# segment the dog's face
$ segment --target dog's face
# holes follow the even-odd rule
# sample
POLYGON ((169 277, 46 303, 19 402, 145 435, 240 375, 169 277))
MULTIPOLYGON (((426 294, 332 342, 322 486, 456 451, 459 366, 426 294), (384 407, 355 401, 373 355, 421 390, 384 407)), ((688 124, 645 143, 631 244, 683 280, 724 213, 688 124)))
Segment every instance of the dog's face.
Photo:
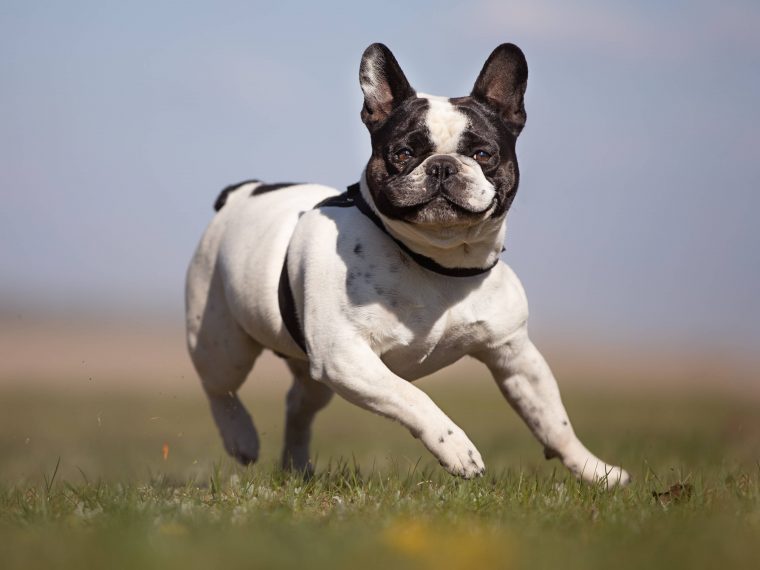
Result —
POLYGON ((366 171, 367 185, 376 207, 385 216, 415 224, 437 226, 473 225, 488 219, 502 218, 510 207, 518 186, 519 173, 515 150, 516 140, 525 123, 524 96, 527 83, 527 64, 521 50, 512 44, 502 44, 488 58, 469 96, 449 99, 418 94, 413 90, 390 50, 382 44, 373 44, 364 52, 360 72, 360 81, 365 100, 361 116, 371 135, 372 153, 366 171))

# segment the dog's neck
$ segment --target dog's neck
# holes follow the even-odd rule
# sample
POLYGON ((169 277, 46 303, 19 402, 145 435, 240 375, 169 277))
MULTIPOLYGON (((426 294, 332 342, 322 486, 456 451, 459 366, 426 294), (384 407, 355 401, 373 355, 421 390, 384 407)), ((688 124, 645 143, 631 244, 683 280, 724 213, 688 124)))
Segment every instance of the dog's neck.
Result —
POLYGON ((376 208, 366 181, 366 175, 363 171, 359 184, 362 196, 382 222, 388 233, 397 240, 402 242, 411 250, 433 260, 444 268, 490 268, 496 263, 502 251, 506 232, 506 216, 495 219, 488 219, 473 225, 459 225, 452 227, 438 227, 430 225, 415 224, 386 217, 376 208))

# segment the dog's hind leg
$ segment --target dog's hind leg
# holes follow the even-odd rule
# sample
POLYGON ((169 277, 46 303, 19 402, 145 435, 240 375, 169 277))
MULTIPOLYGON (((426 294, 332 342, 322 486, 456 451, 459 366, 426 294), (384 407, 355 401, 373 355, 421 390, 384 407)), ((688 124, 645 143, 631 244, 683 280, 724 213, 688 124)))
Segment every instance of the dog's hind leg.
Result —
POLYGON ((244 465, 257 461, 259 450, 259 439, 252 420, 236 393, 251 370, 256 359, 262 351, 261 345, 254 341, 235 321, 228 307, 218 270, 213 270, 209 281, 202 273, 202 265, 196 258, 188 273, 187 296, 187 340, 192 361, 201 379, 203 387, 209 399, 212 415, 221 435, 226 451, 244 465))
POLYGON ((292 359, 287 359, 287 364, 294 376, 293 384, 287 395, 286 402, 286 415, 284 447, 282 457, 282 468, 312 474, 313 468, 309 461, 309 445, 311 437, 311 427, 316 413, 328 404, 333 394, 332 390, 328 386, 312 379, 309 372, 309 362, 292 359))

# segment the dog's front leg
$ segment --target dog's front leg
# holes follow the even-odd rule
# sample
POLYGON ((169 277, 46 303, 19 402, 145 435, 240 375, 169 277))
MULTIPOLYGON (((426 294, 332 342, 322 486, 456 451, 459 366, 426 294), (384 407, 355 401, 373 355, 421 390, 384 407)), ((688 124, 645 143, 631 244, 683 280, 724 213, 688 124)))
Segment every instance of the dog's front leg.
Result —
POLYGON ((332 390, 350 402, 375 413, 398 421, 423 443, 449 473, 465 478, 470 478, 481 475, 485 469, 480 453, 462 430, 421 390, 389 370, 380 359, 364 342, 352 338, 352 342, 340 343, 344 346, 351 346, 350 350, 333 348, 328 359, 312 358, 312 376, 329 385, 332 390))
POLYGON ((557 457, 576 476, 590 482, 600 482, 609 487, 628 484, 630 477, 626 471, 618 467, 609 465, 592 454, 578 439, 572 427, 561 399, 556 381, 547 363, 529 339, 524 326, 509 342, 497 348, 474 355, 487 364, 505 397, 525 422, 538 440, 543 444, 547 459, 557 457))

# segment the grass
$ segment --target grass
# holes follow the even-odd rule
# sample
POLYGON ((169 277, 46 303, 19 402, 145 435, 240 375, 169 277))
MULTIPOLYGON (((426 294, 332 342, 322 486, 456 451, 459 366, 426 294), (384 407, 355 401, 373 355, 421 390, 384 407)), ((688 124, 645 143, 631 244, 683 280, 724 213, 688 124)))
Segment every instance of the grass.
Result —
POLYGON ((221 456, 221 447, 202 398, 192 395, 99 392, 68 394, 62 390, 46 394, 16 389, 0 390, 0 557, 2 568, 296 568, 432 568, 750 568, 760 555, 760 413, 756 402, 696 394, 629 395, 571 391, 564 398, 579 435, 599 456, 622 463, 636 478, 629 488, 609 492, 571 480, 556 462, 547 462, 523 425, 484 381, 465 385, 422 385, 479 445, 489 469, 485 477, 471 482, 450 478, 402 428, 336 400, 316 422, 317 476, 307 481, 275 469, 281 434, 282 392, 248 387, 244 391, 262 436, 263 454, 258 466, 242 469, 221 456), (652 496, 682 483, 680 496, 652 496))

